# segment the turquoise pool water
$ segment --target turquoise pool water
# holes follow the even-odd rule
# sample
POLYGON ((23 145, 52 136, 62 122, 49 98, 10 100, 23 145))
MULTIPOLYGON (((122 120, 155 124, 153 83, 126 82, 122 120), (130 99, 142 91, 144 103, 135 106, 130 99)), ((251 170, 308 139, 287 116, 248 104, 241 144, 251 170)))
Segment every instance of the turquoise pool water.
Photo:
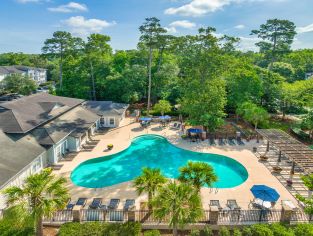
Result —
POLYGON ((179 148, 171 144, 163 137, 156 135, 143 135, 134 139, 129 147, 122 152, 108 156, 88 160, 80 164, 71 174, 71 179, 75 185, 91 188, 100 188, 110 186, 131 180, 140 175, 142 167, 160 168, 163 175, 169 178, 177 178, 179 174, 178 168, 183 166, 189 161, 205 162, 213 166, 215 172, 218 176, 219 180, 214 185, 214 187, 221 188, 229 188, 237 186, 243 183, 248 177, 247 171, 243 165, 233 159, 225 156, 214 154, 193 152, 179 148))

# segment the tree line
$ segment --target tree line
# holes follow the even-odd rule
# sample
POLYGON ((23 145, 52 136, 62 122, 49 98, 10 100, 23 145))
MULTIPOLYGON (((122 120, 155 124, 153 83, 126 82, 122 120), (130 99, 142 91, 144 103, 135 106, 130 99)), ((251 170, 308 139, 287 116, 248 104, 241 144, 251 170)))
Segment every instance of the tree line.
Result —
MULTIPOLYGON (((112 50, 109 36, 100 34, 91 34, 86 40, 73 36, 70 32, 56 31, 51 38, 45 40, 41 55, 31 55, 8 53, 0 55, 0 65, 21 64, 48 68, 48 79, 57 83, 57 95, 94 100, 112 100, 118 102, 130 103, 145 102, 147 112, 160 100, 165 100, 172 104, 181 104, 181 112, 188 116, 191 124, 203 125, 213 130, 221 124, 226 114, 242 110, 245 103, 250 103, 269 112, 279 112, 286 113, 312 106, 313 96, 313 79, 304 80, 313 70, 313 49, 292 50, 291 46, 296 35, 295 24, 286 20, 270 19, 250 34, 257 36, 260 40, 257 44, 259 52, 243 52, 238 49, 239 38, 228 36, 218 36, 214 27, 200 28, 196 35, 175 36, 168 34, 158 18, 152 17, 147 19, 139 28, 141 35, 136 49, 130 50, 112 50)), ((261 112, 261 116, 265 116, 263 110, 254 109, 261 112)))

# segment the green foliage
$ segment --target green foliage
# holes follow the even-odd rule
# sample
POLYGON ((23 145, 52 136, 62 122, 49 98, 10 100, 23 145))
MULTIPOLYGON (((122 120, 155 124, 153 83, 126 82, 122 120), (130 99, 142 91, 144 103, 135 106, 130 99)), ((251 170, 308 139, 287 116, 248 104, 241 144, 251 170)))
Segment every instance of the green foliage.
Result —
POLYGON ((313 111, 310 111, 304 118, 302 121, 301 127, 304 129, 309 130, 309 134, 311 137, 312 139, 313 137, 313 111))
POLYGON ((84 224, 78 223, 66 223, 61 226, 58 235, 61 236, 87 236, 91 235, 96 236, 101 236, 105 235, 114 236, 139 236, 141 231, 141 228, 140 223, 136 222, 129 222, 121 224, 115 223, 117 224, 112 224, 96 222, 89 222, 84 224))
POLYGON ((233 231, 233 234, 231 235, 236 236, 242 236, 242 232, 238 229, 236 227, 233 231))
POLYGON ((288 81, 293 81, 293 76, 294 78, 295 71, 291 64, 282 62, 274 62, 272 66, 272 71, 279 74, 284 77, 288 79, 288 81))
POLYGON ((167 113, 171 111, 171 105, 168 101, 164 100, 159 100, 159 101, 156 105, 155 103, 153 110, 154 108, 154 111, 161 113, 162 117, 165 113, 167 113))
POLYGON ((191 229, 190 236, 200 236, 200 230, 193 229, 192 231, 191 229))
POLYGON ((299 194, 297 194, 296 197, 297 199, 305 204, 304 211, 309 215, 312 217, 313 215, 313 196, 311 196, 307 198, 304 197, 299 194))
POLYGON ((224 226, 220 228, 219 233, 218 235, 221 236, 230 236, 230 232, 227 227, 224 226))
POLYGON ((13 74, 15 75, 10 75, 6 77, 1 81, 0 86, 1 87, 2 87, 5 92, 12 93, 18 93, 24 95, 29 95, 37 89, 37 85, 35 81, 27 77, 20 74, 13 74))
POLYGON ((6 200, 6 204, 11 207, 23 207, 24 211, 30 210, 30 214, 36 226, 36 233, 42 234, 42 218, 45 216, 49 217, 56 211, 64 208, 69 198, 68 191, 65 185, 66 179, 62 177, 57 177, 52 174, 52 168, 48 168, 38 173, 30 176, 26 178, 24 184, 20 187, 15 186, 9 187, 3 191, 7 198, 6 200))
POLYGON ((169 217, 169 224, 173 229, 173 234, 176 236, 178 226, 183 228, 186 224, 195 222, 203 216, 203 212, 202 207, 201 198, 198 192, 191 186, 183 183, 177 184, 175 181, 166 185, 160 189, 157 195, 153 198, 152 203, 154 210, 153 215, 158 219, 163 219, 169 217))
POLYGON ((144 236, 161 236, 161 233, 157 230, 149 230, 144 232, 144 236))
POLYGON ((306 187, 311 191, 313 191, 313 173, 310 174, 301 176, 301 179, 306 187))
POLYGON ((294 235, 293 231, 287 228, 283 225, 276 223, 271 225, 270 224, 270 228, 273 233, 273 236, 294 236, 294 235))
POLYGON ((161 188, 167 181, 167 180, 161 173, 160 169, 153 169, 146 167, 145 166, 142 170, 142 174, 133 180, 133 185, 136 189, 137 193, 140 195, 143 193, 148 193, 149 207, 151 210, 151 201, 155 194, 157 190, 161 188))
POLYGON ((250 227, 252 235, 255 236, 273 236, 273 232, 271 230, 268 226, 268 225, 259 224, 255 224, 250 227))
POLYGON ((294 235, 297 236, 313 236, 313 225, 311 224, 298 224, 294 229, 294 235))
POLYGON ((209 187, 211 187, 218 179, 217 175, 214 172, 213 167, 208 164, 204 162, 193 162, 189 161, 186 166, 180 167, 179 170, 180 174, 178 178, 179 180, 180 181, 193 186, 199 191, 201 190, 199 189, 205 185, 209 187))
POLYGON ((253 124, 254 124, 255 128, 257 128, 259 124, 263 123, 263 124, 267 122, 269 117, 269 116, 266 110, 265 109, 254 104, 249 102, 244 102, 237 110, 237 114, 241 115, 242 117, 253 124))

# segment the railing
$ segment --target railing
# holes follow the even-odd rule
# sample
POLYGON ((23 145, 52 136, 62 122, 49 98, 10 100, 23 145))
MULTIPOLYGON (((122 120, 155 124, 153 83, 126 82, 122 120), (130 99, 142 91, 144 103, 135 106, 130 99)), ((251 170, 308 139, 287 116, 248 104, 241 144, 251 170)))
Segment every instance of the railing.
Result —
MULTIPOLYGON (((283 217, 281 210, 260 210, 258 209, 254 210, 250 209, 248 210, 229 210, 216 212, 217 219, 212 220, 214 216, 211 211, 205 210, 203 216, 197 223, 211 224, 228 225, 247 225, 257 223, 270 223, 281 222, 283 217)), ((119 222, 136 221, 142 223, 149 224, 168 223, 170 219, 171 215, 169 215, 164 219, 160 220, 154 217, 153 212, 146 210, 125 211, 121 210, 105 210, 99 209, 95 210, 89 209, 83 209, 79 211, 79 221, 84 222, 98 221, 105 222, 119 222)), ((74 211, 70 210, 63 210, 55 213, 52 217, 44 219, 44 223, 62 223, 75 221, 73 215, 74 211)), ((313 222, 313 218, 308 215, 301 210, 293 212, 289 220, 290 224, 309 222, 313 222)), ((0 212, 0 218, 1 216, 1 210, 0 212)))

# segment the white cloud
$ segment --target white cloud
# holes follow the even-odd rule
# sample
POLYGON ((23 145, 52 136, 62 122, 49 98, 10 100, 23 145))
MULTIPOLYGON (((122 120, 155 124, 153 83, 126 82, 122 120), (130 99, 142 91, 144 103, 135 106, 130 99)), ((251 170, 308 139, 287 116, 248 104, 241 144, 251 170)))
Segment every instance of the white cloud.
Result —
POLYGON ((245 25, 241 24, 237 25, 233 28, 238 29, 244 29, 245 27, 245 25))
POLYGON ((278 2, 282 2, 286 0, 191 0, 190 2, 186 4, 179 7, 174 8, 176 7, 166 9, 164 13, 170 15, 196 16, 194 17, 200 16, 220 10, 224 7, 233 3, 238 4, 238 3, 264 1, 278 2))
POLYGON ((81 12, 88 11, 87 5, 74 2, 69 2, 68 4, 57 6, 59 7, 54 7, 48 8, 49 11, 54 12, 66 13, 77 12, 81 12))
POLYGON ((182 20, 180 21, 175 21, 169 24, 170 27, 176 27, 174 28, 179 27, 189 29, 196 27, 196 24, 187 20, 182 20))
POLYGON ((258 47, 255 44, 260 41, 260 39, 256 37, 242 37, 244 36, 238 38, 240 38, 239 48, 243 51, 258 51, 258 47))
POLYGON ((313 32, 313 24, 308 25, 303 27, 299 27, 298 26, 297 31, 299 34, 304 33, 313 32))
POLYGON ((100 33, 103 29, 111 26, 116 24, 116 22, 109 22, 105 20, 95 19, 86 19, 82 16, 75 16, 63 21, 63 25, 64 24, 71 29, 70 30, 73 34, 81 36, 87 36, 88 34, 95 33, 100 33))
POLYGON ((167 31, 169 33, 173 34, 177 33, 177 31, 175 27, 164 27, 167 31))

